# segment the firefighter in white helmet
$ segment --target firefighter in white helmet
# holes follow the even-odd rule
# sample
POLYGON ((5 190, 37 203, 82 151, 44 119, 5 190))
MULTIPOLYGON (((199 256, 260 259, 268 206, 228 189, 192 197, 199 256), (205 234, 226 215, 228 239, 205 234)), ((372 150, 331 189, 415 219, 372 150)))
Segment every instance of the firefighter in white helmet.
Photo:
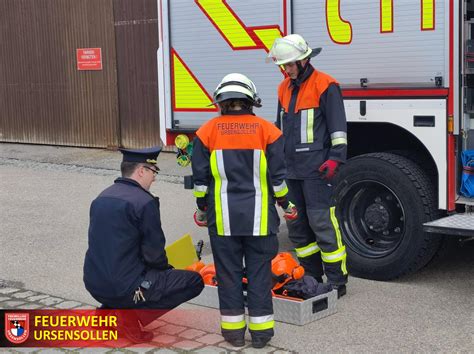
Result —
POLYGON ((333 179, 340 164, 346 162, 347 148, 347 126, 341 90, 336 80, 328 75, 315 69, 309 60, 321 52, 321 48, 311 49, 303 37, 297 34, 292 34, 285 37, 276 39, 268 55, 276 64, 283 67, 288 77, 281 82, 278 89, 278 109, 276 125, 282 130, 285 138, 285 158, 288 170, 287 181, 290 197, 297 207, 299 218, 293 221, 287 221, 289 236, 295 247, 296 253, 307 274, 314 276, 320 283, 325 272, 329 283, 338 291, 339 298, 346 293, 347 274, 346 265, 346 253, 335 212, 335 205, 333 197, 333 179))
POLYGON ((288 191, 285 181, 286 173, 285 163, 282 158, 284 145, 282 132, 271 123, 253 114, 253 106, 261 107, 261 103, 253 82, 242 74, 233 73, 225 76, 214 92, 214 103, 218 104, 221 115, 205 123, 196 133, 193 149, 192 163, 194 191, 198 207, 194 219, 199 226, 207 226, 216 269, 221 317, 221 331, 224 338, 234 346, 245 346, 244 336, 246 328, 243 286, 242 280, 244 276, 243 263, 245 258, 249 320, 248 325, 254 348, 263 348, 274 334, 274 325, 271 290, 272 286, 271 261, 278 253, 278 241, 276 236, 279 224, 279 217, 275 207, 275 198, 279 199, 287 218, 296 218, 296 209, 286 198, 288 191))

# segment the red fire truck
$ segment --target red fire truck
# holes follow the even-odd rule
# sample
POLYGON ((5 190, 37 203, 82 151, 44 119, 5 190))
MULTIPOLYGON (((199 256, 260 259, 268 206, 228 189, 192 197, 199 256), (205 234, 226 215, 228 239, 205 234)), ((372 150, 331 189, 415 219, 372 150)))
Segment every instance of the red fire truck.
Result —
POLYGON ((284 74, 274 65, 265 63, 265 58, 275 38, 293 33, 301 34, 312 47, 323 47, 321 54, 312 61, 314 66, 336 78, 343 89, 348 125, 349 161, 340 171, 337 189, 337 208, 352 274, 373 279, 390 279, 421 269, 441 246, 441 234, 474 237, 474 214, 470 214, 474 199, 459 194, 462 171, 461 153, 474 147, 474 7, 470 0, 258 0, 159 0, 159 48, 158 55, 161 138, 170 146, 178 133, 192 134, 201 124, 217 114, 217 107, 212 104, 212 93, 222 77, 231 72, 244 73, 255 82, 263 103, 257 114, 273 122, 276 118, 278 85, 284 74))

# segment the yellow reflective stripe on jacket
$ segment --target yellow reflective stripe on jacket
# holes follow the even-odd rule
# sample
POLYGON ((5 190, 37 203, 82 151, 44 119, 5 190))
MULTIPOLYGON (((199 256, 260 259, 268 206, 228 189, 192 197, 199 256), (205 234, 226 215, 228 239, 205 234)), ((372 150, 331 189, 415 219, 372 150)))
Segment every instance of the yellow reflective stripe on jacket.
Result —
POLYGON ((254 171, 256 172, 254 175, 254 183, 259 185, 255 185, 256 192, 254 230, 254 235, 268 235, 268 192, 267 169, 267 163, 265 155, 262 150, 254 150, 254 171))
POLYGON ((215 183, 214 190, 215 207, 216 221, 217 233, 222 236, 223 233, 223 225, 222 210, 220 194, 221 190, 221 181, 217 165, 217 158, 216 151, 212 151, 210 158, 211 172, 214 178, 215 183))
POLYGON ((246 324, 244 315, 239 315, 235 316, 221 316, 221 328, 229 330, 235 330, 245 328, 246 324))
POLYGON ((306 246, 298 248, 295 248, 295 251, 298 258, 302 258, 307 257, 316 253, 320 251, 320 249, 316 242, 312 242, 314 243, 311 243, 306 246))
POLYGON ((274 193, 276 198, 279 198, 284 196, 288 194, 288 189, 287 185, 285 181, 283 181, 280 185, 276 186, 273 186, 274 193))
POLYGON ((346 258, 346 253, 345 246, 343 246, 335 251, 328 253, 321 251, 321 257, 324 262, 329 263, 335 263, 341 261, 346 258))
POLYGON ((285 185, 285 187, 282 191, 276 192, 275 193, 275 197, 278 198, 283 197, 287 195, 289 191, 287 187, 285 185))
POLYGON ((227 179, 224 168, 224 164, 222 150, 216 150, 211 153, 210 161, 211 163, 211 171, 215 182, 214 191, 215 205, 216 221, 217 235, 230 235, 229 211, 227 197, 227 179))
POLYGON ((269 193, 267 175, 267 162, 265 154, 260 150, 260 175, 262 195, 261 220, 261 224, 260 235, 268 235, 268 221, 269 197, 269 193))
POLYGON ((314 119, 314 109, 309 109, 307 115, 307 142, 309 143, 313 143, 314 141, 313 133, 314 119))
POLYGON ((205 197, 206 193, 207 193, 208 187, 204 185, 195 185, 194 188, 194 197, 198 198, 203 197, 205 197))
POLYGON ((331 141, 331 145, 333 146, 342 144, 346 144, 347 146, 347 139, 343 138, 339 138, 335 139, 332 139, 331 141))
POLYGON ((314 141, 314 135, 313 131, 314 121, 314 110, 313 108, 305 110, 302 110, 300 114, 301 115, 300 119, 301 123, 300 132, 301 143, 313 143, 314 141))
POLYGON ((195 198, 201 198, 206 196, 206 192, 202 192, 194 191, 193 194, 195 198))
POLYGON ((269 315, 265 316, 258 316, 254 317, 250 316, 249 319, 249 329, 252 330, 256 331, 261 330, 265 330, 269 329, 274 328, 274 319, 273 315, 269 315))
POLYGON ((331 145, 333 146, 341 144, 343 144, 347 145, 347 133, 342 131, 338 131, 331 134, 330 133, 331 141, 331 145))

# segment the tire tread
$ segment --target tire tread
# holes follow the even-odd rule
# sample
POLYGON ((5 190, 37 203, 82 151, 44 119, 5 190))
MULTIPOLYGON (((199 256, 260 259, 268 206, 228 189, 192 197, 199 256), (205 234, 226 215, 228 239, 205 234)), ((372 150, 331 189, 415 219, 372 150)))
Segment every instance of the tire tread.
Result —
MULTIPOLYGON (((407 176, 417 190, 423 205, 425 217, 425 222, 439 218, 442 214, 437 207, 437 195, 430 179, 424 171, 414 162, 408 158, 392 153, 381 152, 377 153, 370 153, 358 156, 351 159, 353 161, 364 158, 372 158, 384 161, 396 166, 400 170, 407 176)), ((404 271, 392 277, 385 279, 390 280, 398 278, 414 272, 426 265, 433 257, 438 250, 441 242, 441 237, 424 232, 423 235, 422 245, 416 257, 404 271)))

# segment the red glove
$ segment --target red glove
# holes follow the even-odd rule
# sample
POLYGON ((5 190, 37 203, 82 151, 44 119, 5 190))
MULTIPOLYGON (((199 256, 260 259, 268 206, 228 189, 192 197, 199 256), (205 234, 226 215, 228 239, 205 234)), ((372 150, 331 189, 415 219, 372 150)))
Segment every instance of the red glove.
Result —
POLYGON ((288 200, 286 196, 284 197, 277 198, 277 204, 283 209, 284 213, 283 217, 287 220, 295 220, 297 217, 297 210, 294 204, 289 201, 288 200))
POLYGON ((340 163, 339 161, 331 160, 326 160, 319 168, 319 172, 321 172, 322 179, 323 178, 327 180, 330 180, 335 176, 340 163))
POLYGON ((207 227, 207 212, 198 208, 195 212, 193 216, 194 222, 200 227, 207 227))
POLYGON ((293 203, 289 202, 287 208, 283 208, 284 213, 283 217, 287 220, 290 221, 297 219, 298 215, 297 209, 295 205, 293 203))

